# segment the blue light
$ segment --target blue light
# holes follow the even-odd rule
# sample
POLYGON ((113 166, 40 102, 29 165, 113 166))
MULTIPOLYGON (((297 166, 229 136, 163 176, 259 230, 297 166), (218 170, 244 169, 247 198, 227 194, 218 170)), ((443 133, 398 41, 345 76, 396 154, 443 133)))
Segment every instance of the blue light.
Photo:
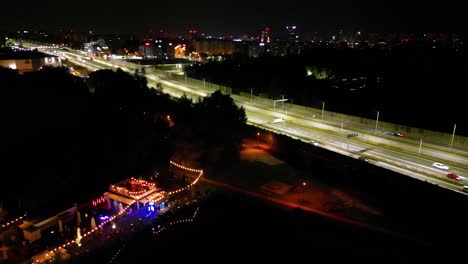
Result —
POLYGON ((101 221, 102 220, 106 220, 110 218, 109 216, 104 215, 99 217, 101 221))
POLYGON ((154 206, 154 202, 152 201, 149 202, 148 211, 150 212, 154 212, 155 211, 154 206))

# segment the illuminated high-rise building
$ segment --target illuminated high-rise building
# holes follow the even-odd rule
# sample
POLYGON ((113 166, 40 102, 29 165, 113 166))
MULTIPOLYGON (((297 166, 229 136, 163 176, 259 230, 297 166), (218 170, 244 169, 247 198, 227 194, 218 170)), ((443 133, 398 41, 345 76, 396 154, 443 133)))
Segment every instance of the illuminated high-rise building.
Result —
POLYGON ((269 27, 265 27, 264 30, 261 31, 261 37, 260 42, 263 43, 268 43, 272 42, 270 40, 270 29, 269 27))
POLYGON ((194 29, 190 29, 188 30, 189 38, 189 39, 193 39, 198 37, 199 35, 199 34, 198 30, 194 29))
POLYGON ((297 34, 296 30, 296 26, 294 25, 290 25, 286 27, 286 28, 288 32, 288 41, 291 42, 297 42, 299 40, 299 36, 297 34))

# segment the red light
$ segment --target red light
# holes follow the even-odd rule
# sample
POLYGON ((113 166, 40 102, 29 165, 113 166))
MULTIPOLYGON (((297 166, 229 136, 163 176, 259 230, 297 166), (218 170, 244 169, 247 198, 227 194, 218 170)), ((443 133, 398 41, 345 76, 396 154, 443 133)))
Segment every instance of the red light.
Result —
POLYGON ((145 46, 150 46, 152 44, 148 42, 147 43, 146 41, 145 46))

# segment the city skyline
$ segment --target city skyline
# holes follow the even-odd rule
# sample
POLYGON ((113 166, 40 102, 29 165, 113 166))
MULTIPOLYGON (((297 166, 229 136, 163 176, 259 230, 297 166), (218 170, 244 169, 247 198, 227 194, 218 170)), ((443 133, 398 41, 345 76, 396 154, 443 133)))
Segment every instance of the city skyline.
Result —
POLYGON ((236 7, 228 7, 206 1, 197 5, 191 4, 170 5, 163 3, 147 3, 143 6, 130 7, 101 2, 92 5, 80 4, 72 9, 68 6, 61 4, 44 4, 32 3, 27 6, 14 6, 10 3, 4 4, 4 11, 0 19, 0 30, 17 30, 24 29, 54 31, 72 28, 78 31, 86 31, 91 30, 101 33, 126 33, 141 34, 150 29, 164 29, 175 34, 184 34, 191 28, 195 28, 202 32, 215 35, 232 34, 258 34, 266 26, 270 27, 273 35, 286 34, 286 25, 296 25, 299 33, 308 33, 318 31, 335 31, 342 28, 346 31, 358 28, 370 32, 398 31, 403 32, 458 32, 463 30, 464 20, 461 9, 447 2, 438 6, 434 6, 430 4, 409 3, 405 4, 397 2, 385 6, 360 2, 349 3, 337 1, 317 4, 311 7, 307 7, 295 1, 289 2, 287 8, 276 4, 259 2, 249 3, 238 2, 236 7))

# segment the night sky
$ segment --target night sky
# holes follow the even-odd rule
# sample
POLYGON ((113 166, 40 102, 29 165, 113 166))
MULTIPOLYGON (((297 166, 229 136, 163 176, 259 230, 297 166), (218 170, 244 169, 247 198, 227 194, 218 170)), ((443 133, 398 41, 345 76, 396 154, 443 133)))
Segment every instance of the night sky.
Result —
POLYGON ((229 1, 224 0, 212 1, 198 1, 194 0, 170 1, 153 0, 141 1, 123 1, 127 4, 122 4, 118 1, 107 1, 103 0, 94 2, 78 1, 49 1, 24 2, 10 1, 1 3, 0 30, 14 30, 20 28, 51 30, 73 28, 77 30, 92 30, 98 33, 142 33, 149 29, 162 29, 177 34, 181 34, 194 27, 201 32, 212 34, 257 34, 266 24, 275 32, 284 31, 285 25, 294 24, 298 26, 299 33, 318 31, 335 31, 339 28, 346 30, 359 29, 363 31, 409 31, 440 32, 461 31, 468 23, 460 1, 439 1, 435 4, 424 1, 403 1, 399 0, 384 4, 383 1, 347 1, 331 0, 321 1, 303 0, 302 3, 296 0, 281 1, 281 4, 264 1, 247 0, 229 1))

